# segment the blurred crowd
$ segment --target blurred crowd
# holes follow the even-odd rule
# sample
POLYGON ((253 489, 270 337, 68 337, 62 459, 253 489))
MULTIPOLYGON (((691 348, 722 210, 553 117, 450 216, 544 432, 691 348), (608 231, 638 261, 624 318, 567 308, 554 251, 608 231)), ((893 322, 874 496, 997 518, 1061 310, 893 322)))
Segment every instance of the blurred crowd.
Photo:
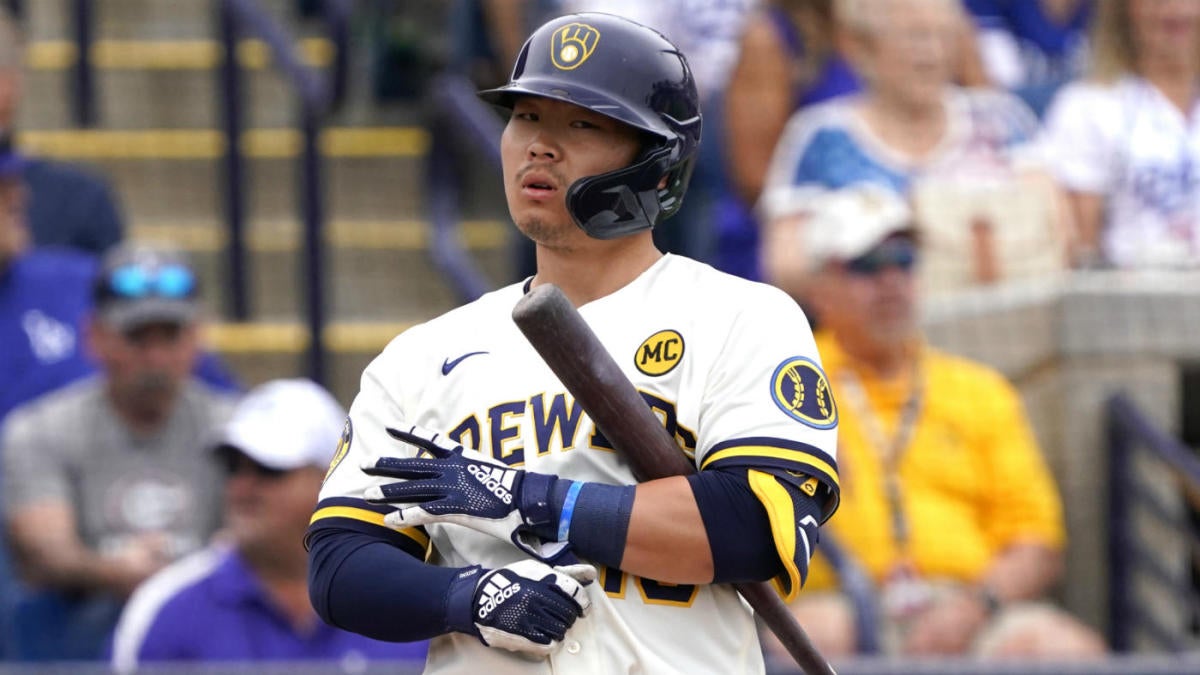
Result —
MULTIPOLYGON (((1106 651, 1099 634, 1053 603, 1064 566, 1063 504, 1014 388, 990 367, 932 349, 919 334, 917 314, 921 298, 973 287, 1058 278, 1080 269, 1168 270, 1200 267, 1200 17, 1200 1, 1173 0, 455 0, 452 63, 485 86, 503 79, 526 34, 549 15, 586 10, 625 15, 660 30, 689 56, 703 97, 704 143, 684 208, 655 235, 661 247, 785 289, 809 312, 840 407, 843 504, 823 536, 813 575, 795 610, 823 652, 1093 658, 1106 651)), ((102 177, 82 168, 24 156, 11 142, 23 85, 21 35, 6 18, 0 24, 0 467, 6 552, 0 559, 0 655, 11 660, 110 659, 124 673, 149 660, 420 658, 425 645, 386 645, 324 627, 308 605, 301 537, 346 414, 326 391, 302 379, 271 382, 247 393, 218 356, 204 349, 197 273, 180 253, 124 240, 121 208, 102 177)))

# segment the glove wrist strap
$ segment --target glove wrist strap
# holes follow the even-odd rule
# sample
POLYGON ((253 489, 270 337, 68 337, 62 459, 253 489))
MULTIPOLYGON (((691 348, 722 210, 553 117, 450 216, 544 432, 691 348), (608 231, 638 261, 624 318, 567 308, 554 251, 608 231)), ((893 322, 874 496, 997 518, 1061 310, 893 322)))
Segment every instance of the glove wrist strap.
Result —
POLYGON ((483 572, 483 567, 476 565, 461 569, 452 579, 446 593, 446 601, 445 614, 447 632, 460 632, 479 637, 479 632, 474 619, 474 599, 477 586, 483 572))
POLYGON ((554 542, 559 541, 558 532, 564 503, 573 481, 558 478, 552 475, 528 472, 524 476, 521 488, 521 499, 520 510, 523 522, 531 531, 544 541, 554 542))

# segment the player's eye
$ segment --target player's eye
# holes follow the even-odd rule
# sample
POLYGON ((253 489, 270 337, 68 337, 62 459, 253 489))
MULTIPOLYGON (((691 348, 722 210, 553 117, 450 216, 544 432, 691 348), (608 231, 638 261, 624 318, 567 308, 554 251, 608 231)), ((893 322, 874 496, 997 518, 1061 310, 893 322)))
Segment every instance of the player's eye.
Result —
POLYGON ((571 126, 575 128, 588 129, 596 129, 600 128, 600 126, 590 121, 586 120, 576 120, 571 123, 571 126))
POLYGON ((526 121, 538 121, 538 117, 537 113, 526 111, 520 112, 514 112, 512 117, 519 120, 526 121))

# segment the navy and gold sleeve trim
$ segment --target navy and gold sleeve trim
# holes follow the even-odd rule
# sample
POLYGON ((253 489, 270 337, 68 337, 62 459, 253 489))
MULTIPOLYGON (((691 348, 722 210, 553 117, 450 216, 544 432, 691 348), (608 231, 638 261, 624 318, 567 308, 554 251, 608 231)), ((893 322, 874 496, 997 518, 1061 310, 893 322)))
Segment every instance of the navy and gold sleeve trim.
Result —
POLYGON ((328 527, 334 527, 353 530, 379 537, 421 559, 425 558, 429 550, 430 542, 428 535, 422 527, 412 527, 397 531, 384 524, 384 516, 395 508, 392 506, 371 504, 361 499, 343 497, 324 499, 317 506, 311 519, 305 538, 305 545, 307 549, 309 538, 314 531, 328 527))
POLYGON ((804 443, 771 437, 748 437, 721 442, 710 449, 702 461, 700 469, 704 470, 735 466, 757 468, 771 468, 800 473, 817 478, 830 492, 835 505, 840 489, 836 461, 832 456, 818 448, 804 443))

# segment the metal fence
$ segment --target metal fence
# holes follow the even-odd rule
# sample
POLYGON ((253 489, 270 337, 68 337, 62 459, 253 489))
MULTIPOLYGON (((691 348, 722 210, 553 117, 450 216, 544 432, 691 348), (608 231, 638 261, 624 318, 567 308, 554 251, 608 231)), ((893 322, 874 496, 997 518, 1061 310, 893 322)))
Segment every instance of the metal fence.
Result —
POLYGON ((1153 544, 1152 537, 1176 538, 1191 545, 1184 549, 1194 560, 1200 560, 1200 538, 1190 520, 1186 505, 1179 497, 1180 489, 1200 495, 1200 459, 1181 442, 1157 428, 1126 395, 1118 394, 1109 400, 1109 446, 1112 480, 1110 491, 1110 643, 1121 651, 1141 647, 1175 652, 1200 647, 1191 625, 1197 618, 1200 597, 1191 583, 1189 560, 1173 561, 1153 544), (1153 596, 1169 599, 1166 604, 1177 610, 1164 612, 1153 596))

